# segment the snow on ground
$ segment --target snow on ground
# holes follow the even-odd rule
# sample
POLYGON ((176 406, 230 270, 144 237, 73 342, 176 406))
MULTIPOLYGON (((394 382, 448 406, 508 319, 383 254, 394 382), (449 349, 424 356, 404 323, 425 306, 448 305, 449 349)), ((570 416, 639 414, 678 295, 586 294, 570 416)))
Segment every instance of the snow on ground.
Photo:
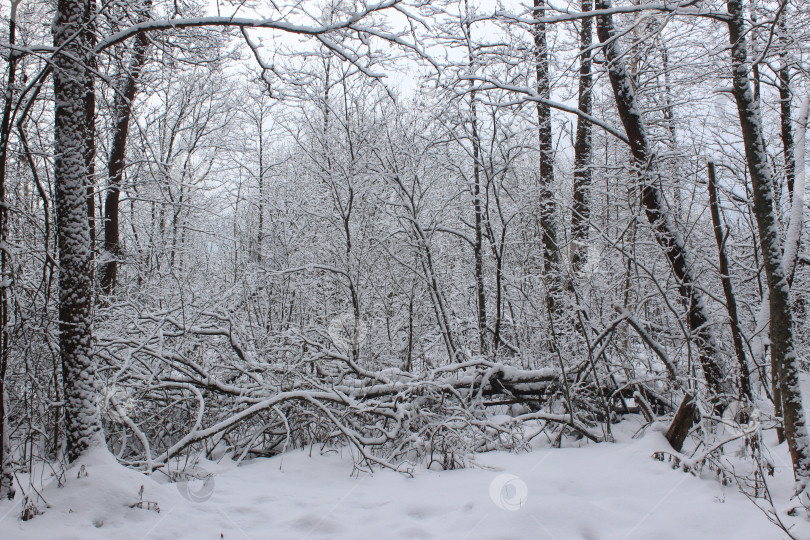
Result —
MULTIPOLYGON (((549 539, 553 540, 640 539, 710 539, 761 540, 787 537, 733 486, 723 486, 708 473, 702 479, 650 458, 655 450, 669 448, 660 431, 650 431, 635 441, 629 435, 640 423, 627 421, 617 443, 558 449, 539 449, 519 455, 501 452, 478 455, 476 467, 452 471, 415 470, 413 478, 388 470, 353 475, 349 452, 294 451, 280 457, 253 460, 238 467, 231 461, 203 462, 202 467, 215 475, 206 483, 162 484, 117 464, 110 454, 95 450, 67 473, 65 487, 46 486, 43 493, 51 508, 26 523, 19 519, 20 501, 0 503, 0 537, 4 540, 29 539, 282 539, 549 539), (139 487, 144 486, 143 501, 157 501, 161 511, 129 507, 141 500, 139 487), (87 475, 77 477, 83 463, 87 475)), ((771 485, 777 497, 787 497, 791 484, 785 445, 773 452, 778 468, 771 485)), ((808 523, 794 518, 796 538, 810 538, 808 523)))

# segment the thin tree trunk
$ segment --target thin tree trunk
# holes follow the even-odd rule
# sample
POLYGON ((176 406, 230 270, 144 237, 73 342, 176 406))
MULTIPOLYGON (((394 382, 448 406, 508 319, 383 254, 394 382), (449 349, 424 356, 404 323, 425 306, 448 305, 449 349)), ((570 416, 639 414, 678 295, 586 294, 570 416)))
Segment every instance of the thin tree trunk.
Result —
MULTIPOLYGON (((474 88, 470 93, 470 119, 472 135, 473 171, 473 183, 474 239, 473 245, 474 261, 474 276, 476 287, 476 317, 477 321, 480 353, 486 356, 488 347, 486 337, 487 331, 486 300, 484 277, 483 252, 483 213, 481 197, 481 147, 478 126, 476 94, 474 88)), ((468 61, 471 73, 475 71, 475 61, 472 43, 470 19, 472 15, 468 4, 465 0, 465 8, 466 16, 463 25, 468 51, 468 61)), ((475 83, 471 81, 471 85, 475 83)))
POLYGON ((737 105, 746 156, 751 178, 754 208, 769 290, 771 356, 772 376, 778 379, 784 423, 784 431, 790 452, 798 491, 806 490, 810 478, 810 444, 799 384, 799 364, 794 345, 793 326, 788 278, 780 245, 774 205, 773 185, 762 132, 760 110, 752 92, 747 61, 744 14, 741 0, 728 0, 727 4, 730 17, 728 22, 732 64, 733 91, 737 105))
POLYGON ((480 352, 483 356, 487 354, 487 342, 486 335, 487 331, 486 298, 484 278, 483 251, 483 214, 481 197, 480 158, 481 160, 480 141, 477 122, 476 99, 474 91, 471 95, 471 111, 473 158, 473 177, 474 237, 473 249, 474 253, 474 271, 476 286, 477 316, 480 352))
POLYGON ((423 269, 428 280, 429 288, 433 302, 435 314, 444 340, 448 356, 448 364, 456 361, 457 351, 451 331, 451 329, 442 293, 440 289, 436 278, 430 245, 426 236, 420 227, 415 226, 416 232, 423 248, 421 257, 423 269))
MULTIPOLYGON (((710 330, 710 321, 701 290, 696 286, 683 241, 669 217, 660 192, 655 181, 655 157, 649 146, 646 131, 636 99, 630 74, 625 67, 610 13, 597 17, 597 31, 599 39, 603 43, 608 72, 619 114, 630 142, 630 147, 642 186, 642 203, 657 242, 664 252, 679 283, 679 293, 687 311, 687 326, 697 346, 699 359, 709 391, 710 397, 717 406, 725 392, 724 377, 716 358, 716 344, 710 330)), ((596 10, 610 10, 610 0, 596 0, 596 10)))
MULTIPOLYGON (((547 299, 549 311, 553 316, 557 315, 560 277, 559 256, 555 225, 556 208, 553 189, 554 179, 554 171, 553 138, 551 120, 551 109, 547 103, 550 98, 549 57, 547 45, 547 28, 545 22, 535 22, 534 27, 534 56, 537 90, 537 94, 543 101, 538 101, 537 106, 538 130, 540 162, 539 171, 540 195, 540 223, 544 260, 544 275, 548 285, 547 299)), ((545 12, 545 0, 534 0, 534 18, 541 19, 545 12)))
POLYGON ((54 47, 64 53, 55 55, 53 72, 55 100, 54 123, 54 181, 60 270, 59 275, 59 338, 65 406, 66 436, 66 459, 73 462, 89 447, 103 442, 94 384, 96 378, 92 347, 92 284, 91 251, 86 184, 87 180, 86 150, 88 146, 87 119, 87 92, 91 91, 88 71, 81 59, 86 57, 86 43, 81 33, 90 3, 86 0, 59 0, 53 29, 54 47))
MULTIPOLYGON (((484 221, 487 239, 488 239, 495 264, 495 319, 493 327, 492 350, 493 355, 497 355, 501 342, 501 331, 503 316, 503 271, 505 239, 507 230, 507 222, 501 219, 502 226, 500 238, 496 239, 489 215, 490 206, 489 203, 489 181, 486 187, 487 197, 487 202, 484 207, 486 214, 484 221)), ((493 187, 493 191, 496 205, 500 216, 503 217, 500 211, 500 201, 495 190, 498 188, 493 187)))
POLYGON ((258 153, 259 163, 258 186, 259 190, 258 213, 258 222, 256 242, 256 255, 255 259, 258 264, 262 264, 262 247, 264 232, 264 175, 265 171, 264 162, 264 147, 263 126, 264 110, 259 110, 258 133, 258 153))
POLYGON ((498 250, 493 247, 493 251, 497 252, 495 274, 495 296, 496 316, 493 334, 493 353, 497 353, 500 345, 501 339, 503 315, 503 302, 502 298, 503 284, 503 235, 502 234, 501 244, 498 250))
MULTIPOLYGON (((670 149, 674 155, 677 151, 677 131, 672 93, 672 86, 670 78, 670 66, 668 50, 663 40, 659 34, 662 68, 664 79, 664 97, 665 103, 663 111, 665 122, 666 120, 670 138, 670 149)), ((681 178, 683 175, 680 169, 676 164, 675 172, 673 180, 673 202, 675 221, 679 220, 682 214, 682 207, 681 178)))
MULTIPOLYGON (((138 90, 138 84, 141 72, 146 60, 146 54, 149 42, 145 34, 139 34, 135 39, 129 66, 127 73, 123 75, 123 83, 115 97, 116 124, 110 151, 108 166, 108 185, 104 208, 104 248, 106 252, 105 262, 102 267, 101 288, 105 295, 113 294, 117 280, 118 262, 122 254, 120 241, 119 206, 120 191, 125 167, 126 147, 131 117, 133 113, 133 103, 138 90)), ((146 15, 140 19, 146 21, 151 2, 147 2, 145 9, 146 15)))
MULTIPOLYGON (((590 223, 589 193, 591 181, 590 161, 592 152, 591 137, 592 126, 589 121, 578 115, 574 151, 574 177, 571 225, 572 244, 571 255, 571 265, 574 277, 580 275, 587 261, 587 245, 590 223)), ((592 110, 592 97, 591 92, 592 80, 591 67, 592 19, 588 17, 581 20, 580 39, 580 73, 578 93, 578 109, 589 116, 592 110)), ((592 0, 582 0, 581 8, 584 13, 592 9, 592 0)))
POLYGON ((408 312, 408 335, 405 365, 404 371, 409 372, 413 369, 412 358, 414 339, 414 314, 413 299, 415 291, 412 285, 411 293, 409 297, 408 312))
MULTIPOLYGON (((750 18, 753 26, 751 29, 751 49, 752 57, 757 57, 759 53, 758 40, 756 30, 758 25, 757 0, 749 0, 749 6, 750 18)), ((761 92, 761 79, 759 71, 759 66, 755 64, 752 67, 753 89, 754 91, 753 98, 759 107, 761 92)))
MULTIPOLYGON (((96 227, 95 222, 95 156, 96 152, 95 139, 95 125, 96 103, 94 87, 94 75, 89 75, 86 80, 87 88, 85 95, 85 129, 86 133, 84 154, 86 166, 86 173, 85 180, 87 196, 87 208, 90 244, 90 252, 91 262, 95 254, 96 227)), ((86 5, 84 28, 84 41, 86 49, 86 65, 88 74, 95 72, 97 68, 96 55, 89 52, 96 46, 96 0, 90 0, 86 5)), ((91 263, 90 271, 94 273, 94 265, 91 263)))
POLYGON ((735 296, 733 290, 729 269, 728 259, 725 250, 725 238, 720 216, 715 167, 714 163, 710 161, 708 165, 708 186, 710 201, 710 208, 716 242, 718 247, 720 276, 726 300, 726 306, 729 317, 733 344, 740 371, 739 379, 741 396, 753 400, 750 383, 750 375, 746 359, 743 341, 740 329, 735 296))
MULTIPOLYGON (((778 73, 779 81, 781 124, 781 135, 785 165, 785 176, 788 192, 792 200, 794 187, 795 169, 793 130, 791 115, 791 100, 789 56, 787 50, 783 50, 780 55, 781 66, 778 73)), ((784 47, 787 35, 786 14, 783 13, 779 20, 778 27, 784 47)))

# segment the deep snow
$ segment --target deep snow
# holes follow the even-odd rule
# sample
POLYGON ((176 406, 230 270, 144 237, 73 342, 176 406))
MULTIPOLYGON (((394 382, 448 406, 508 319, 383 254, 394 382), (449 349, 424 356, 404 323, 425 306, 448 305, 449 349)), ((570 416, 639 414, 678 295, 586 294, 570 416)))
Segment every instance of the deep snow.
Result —
MULTIPOLYGON (((650 458, 654 451, 669 447, 659 431, 648 429, 643 437, 634 440, 629 435, 640 426, 640 420, 624 421, 617 442, 573 448, 543 449, 517 454, 499 452, 477 455, 475 467, 452 471, 415 470, 413 478, 389 470, 354 474, 349 450, 321 454, 318 448, 245 463, 238 467, 228 459, 200 464, 212 476, 207 483, 163 484, 119 465, 109 453, 96 449, 68 472, 62 489, 51 482, 42 493, 50 507, 29 522, 20 521, 20 500, 0 503, 0 537, 4 540, 29 539, 306 539, 388 539, 411 538, 438 539, 710 539, 761 540, 787 537, 733 486, 723 486, 707 472, 702 479, 650 458), (157 502, 161 511, 129 507, 138 502, 140 487, 144 486, 143 500, 157 502), (87 473, 78 477, 83 464, 87 473)), ((769 483, 775 495, 785 500, 791 487, 788 455, 783 445, 773 451, 778 473, 769 483)), ((787 518, 798 538, 810 538, 810 528, 805 520, 787 518)))

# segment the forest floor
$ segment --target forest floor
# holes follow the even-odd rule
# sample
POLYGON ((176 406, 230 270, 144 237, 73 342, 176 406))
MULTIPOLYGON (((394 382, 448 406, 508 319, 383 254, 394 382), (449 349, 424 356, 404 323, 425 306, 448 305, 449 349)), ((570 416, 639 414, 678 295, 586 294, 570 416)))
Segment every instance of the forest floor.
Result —
MULTIPOLYGON (((282 456, 245 462, 238 467, 228 459, 202 462, 201 468, 214 475, 207 481, 167 485, 121 466, 106 451, 94 450, 69 472, 61 489, 52 482, 41 492, 49 507, 39 502, 43 513, 24 523, 20 518, 21 500, 0 503, 0 537, 4 540, 29 539, 292 539, 549 539, 554 540, 595 539, 743 539, 762 540, 788 537, 733 485, 723 486, 709 470, 699 476, 672 469, 671 463, 653 460, 652 453, 669 448, 658 425, 633 438, 643 421, 632 416, 616 428, 616 443, 550 449, 545 441, 536 441, 539 448, 523 453, 493 452, 476 456, 474 466, 461 470, 440 471, 416 469, 412 477, 385 469, 370 474, 354 471, 350 452, 291 451, 282 456)), ((791 473, 785 445, 770 449, 777 471, 768 483, 775 500, 787 503, 791 488, 791 473)), ((805 519, 784 517, 796 538, 810 538, 810 525, 805 519)))

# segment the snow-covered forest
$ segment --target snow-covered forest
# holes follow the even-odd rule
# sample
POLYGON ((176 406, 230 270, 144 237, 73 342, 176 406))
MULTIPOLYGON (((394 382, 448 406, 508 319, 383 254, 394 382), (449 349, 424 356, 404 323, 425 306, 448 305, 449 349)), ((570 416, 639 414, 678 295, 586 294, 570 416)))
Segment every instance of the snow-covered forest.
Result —
POLYGON ((810 5, 804 0, 380 0, 10 0, 1 5, 0 248, 0 537, 6 538, 775 538, 810 538, 810 436, 802 395, 810 393, 810 252, 805 241, 805 134, 810 106, 810 5))

